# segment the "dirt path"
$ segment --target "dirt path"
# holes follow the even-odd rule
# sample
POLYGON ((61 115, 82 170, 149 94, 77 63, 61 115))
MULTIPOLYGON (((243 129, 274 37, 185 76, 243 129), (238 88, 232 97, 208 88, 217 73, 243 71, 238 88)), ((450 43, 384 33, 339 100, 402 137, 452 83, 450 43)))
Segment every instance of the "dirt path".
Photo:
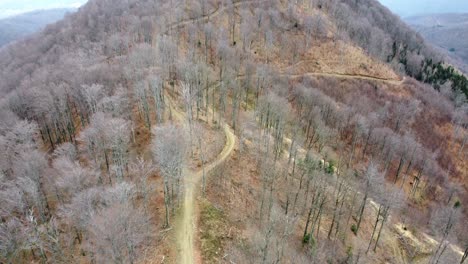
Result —
MULTIPOLYGON (((203 172, 202 170, 194 171, 187 170, 184 172, 185 190, 185 195, 183 205, 181 212, 180 221, 176 227, 176 234, 177 242, 179 245, 179 258, 178 263, 187 264, 196 263, 200 256, 195 252, 199 251, 195 249, 194 242, 195 232, 197 224, 196 209, 195 211, 196 201, 196 197, 199 192, 203 172)), ((206 165, 205 170, 207 174, 227 159, 234 149, 235 143, 235 136, 229 126, 225 124, 223 129, 226 137, 225 147, 215 160, 209 164, 206 165)))
MULTIPOLYGON (((184 187, 184 198, 179 217, 176 222, 175 231, 175 237, 177 241, 178 249, 178 258, 177 262, 183 264, 200 263, 200 256, 199 252, 194 245, 194 238, 196 234, 197 220, 196 199, 200 189, 203 175, 203 169, 195 171, 186 169, 183 171, 184 187)), ((227 159, 233 151, 236 143, 236 137, 230 127, 226 124, 224 124, 223 129, 226 139, 224 148, 214 161, 205 165, 205 172, 207 176, 209 173, 227 159)), ((173 102, 169 98, 169 106, 172 117, 180 122, 186 123, 185 113, 178 110, 173 102)))
POLYGON ((238 1, 232 4, 232 6, 225 6, 221 8, 218 6, 215 10, 210 12, 209 14, 198 17, 186 19, 178 22, 176 22, 168 26, 168 28, 163 32, 166 34, 173 29, 197 22, 203 22, 217 16, 228 9, 237 7, 243 4, 248 4, 264 2, 265 1, 254 0, 250 0, 252 1, 238 1))
POLYGON ((287 76, 291 78, 298 78, 306 76, 321 77, 332 77, 344 79, 353 79, 364 80, 380 82, 386 83, 394 85, 400 85, 405 81, 404 77, 402 80, 397 80, 381 78, 373 76, 363 75, 344 74, 336 73, 328 73, 308 72, 310 73, 298 74, 293 74, 283 73, 279 75, 283 76, 287 76))

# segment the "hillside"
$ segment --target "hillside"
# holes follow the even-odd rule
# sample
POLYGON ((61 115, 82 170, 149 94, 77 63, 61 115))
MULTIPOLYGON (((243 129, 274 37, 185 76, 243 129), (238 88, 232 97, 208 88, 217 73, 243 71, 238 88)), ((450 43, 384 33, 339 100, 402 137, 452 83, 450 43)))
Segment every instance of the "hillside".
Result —
POLYGON ((413 17, 405 18, 405 21, 409 24, 426 39, 431 43, 445 50, 449 55, 455 59, 461 59, 466 64, 468 64, 468 14, 433 14, 431 15, 424 15, 413 17))
POLYGON ((0 47, 5 45, 16 40, 20 39, 33 33, 37 32, 42 29, 47 25, 57 21, 63 18, 65 14, 71 12, 75 11, 75 9, 53 9, 51 10, 41 10, 27 13, 8 18, 0 19, 0 47))
POLYGON ((443 55, 426 44, 422 38, 375 0, 306 1, 130 0, 92 0, 77 11, 33 36, 0 49, 0 262, 11 263, 427 263, 463 263, 467 256, 468 143, 468 80, 445 62, 443 55))

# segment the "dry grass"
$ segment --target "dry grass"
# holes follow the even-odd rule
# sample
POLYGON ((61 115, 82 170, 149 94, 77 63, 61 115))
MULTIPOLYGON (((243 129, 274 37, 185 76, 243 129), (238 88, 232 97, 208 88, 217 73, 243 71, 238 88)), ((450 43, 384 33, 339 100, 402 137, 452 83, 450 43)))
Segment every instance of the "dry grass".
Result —
POLYGON ((200 243, 200 247, 204 263, 219 263, 223 257, 224 245, 225 243, 223 241, 228 235, 228 228, 224 214, 222 210, 216 207, 207 200, 203 199, 200 202, 200 219, 199 221, 200 225, 199 229, 200 243))
POLYGON ((367 56, 362 49, 354 46, 342 41, 335 41, 326 39, 315 42, 313 47, 306 52, 297 63, 290 65, 284 65, 286 70, 295 74, 302 74, 311 72, 316 73, 330 73, 356 75, 372 76, 384 79, 399 80, 400 78, 395 72, 386 65, 378 61, 367 56))

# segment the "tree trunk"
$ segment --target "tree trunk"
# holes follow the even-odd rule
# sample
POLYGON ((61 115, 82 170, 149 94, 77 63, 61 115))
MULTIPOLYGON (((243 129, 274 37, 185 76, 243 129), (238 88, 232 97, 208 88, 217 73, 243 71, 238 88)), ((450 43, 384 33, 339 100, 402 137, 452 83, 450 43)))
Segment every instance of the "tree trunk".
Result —
MULTIPOLYGON (((336 196, 335 200, 335 204, 333 214, 332 220, 327 237, 329 240, 331 237, 331 236, 335 223, 336 216, 338 208, 338 207, 340 200, 341 191, 343 183, 341 182, 339 187, 337 191, 336 192, 335 196, 336 196)), ((336 190, 336 187, 335 188, 336 190)))
POLYGON ((366 138, 365 144, 363 148, 362 155, 362 159, 364 159, 367 149, 369 143, 370 137, 372 133, 372 130, 370 130, 366 138))
POLYGON ((266 263, 268 252, 269 243, 270 237, 272 231, 272 227, 269 227, 267 232, 265 236, 265 244, 262 250, 263 252, 262 264, 266 263))
POLYGON ((164 194, 165 212, 165 222, 164 227, 167 228, 169 227, 169 190, 168 183, 166 180, 164 183, 164 194))
POLYGON ((307 234, 309 224, 311 219, 310 218, 314 207, 312 205, 309 210, 306 222, 306 224, 303 235, 303 238, 305 238, 307 234))
POLYGON ((340 208, 338 214, 338 219, 336 223, 336 230, 334 236, 335 234, 335 238, 336 237, 339 231, 341 220, 343 206, 346 199, 347 190, 345 190, 345 192, 341 200, 341 203, 340 208))
POLYGON ((468 246, 466 246, 464 253, 461 259, 460 264, 463 264, 468 257, 468 246))
POLYGON ((371 246, 374 235, 376 230, 380 215, 381 209, 382 206, 380 204, 376 219, 373 229, 373 230, 369 243, 366 253, 367 254, 371 246))
POLYGON ((446 250, 448 246, 448 241, 443 247, 439 255, 438 256, 436 261, 435 264, 438 264, 439 262, 441 257, 446 250))
POLYGON ((367 200, 368 192, 367 188, 366 190, 360 209, 359 216, 356 229, 356 236, 361 224, 362 218, 364 211, 367 200))
POLYGON ((402 168, 404 163, 405 163, 405 156, 402 156, 400 159, 399 165, 395 176, 394 183, 396 183, 398 179, 402 168))
POLYGON ((354 152, 357 139, 356 130, 357 129, 354 129, 353 134, 351 147, 348 163, 347 162, 347 167, 350 167, 353 160, 354 152))
POLYGON ((316 237, 317 243, 319 239, 319 234, 321 222, 322 216, 322 210, 325 203, 325 197, 324 197, 320 206, 318 214, 318 222, 316 237))
MULTIPOLYGON (((348 217, 346 223, 345 228, 348 228, 349 224, 350 221, 353 214, 354 207, 355 205, 355 201, 357 193, 356 191, 353 196, 353 198, 351 204, 351 208, 350 208, 348 217)), ((344 233, 347 234, 347 232, 344 233)), ((345 239, 344 237, 343 240, 345 239)))
POLYGON ((385 223, 388 217, 388 215, 390 208, 387 206, 384 210, 381 226, 378 233, 374 247, 373 251, 376 252, 376 250, 381 234, 382 231, 385 223))

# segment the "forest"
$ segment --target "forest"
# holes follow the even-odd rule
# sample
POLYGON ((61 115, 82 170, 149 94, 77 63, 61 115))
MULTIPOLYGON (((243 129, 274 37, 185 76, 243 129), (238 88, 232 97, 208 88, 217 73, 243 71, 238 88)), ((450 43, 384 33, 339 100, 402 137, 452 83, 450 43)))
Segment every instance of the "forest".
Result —
POLYGON ((468 257, 468 161, 467 157, 468 123, 467 79, 416 33, 375 0, 299 0, 295 1, 203 0, 90 0, 85 6, 37 34, 0 50, 0 263, 456 263, 465 264, 468 257))

